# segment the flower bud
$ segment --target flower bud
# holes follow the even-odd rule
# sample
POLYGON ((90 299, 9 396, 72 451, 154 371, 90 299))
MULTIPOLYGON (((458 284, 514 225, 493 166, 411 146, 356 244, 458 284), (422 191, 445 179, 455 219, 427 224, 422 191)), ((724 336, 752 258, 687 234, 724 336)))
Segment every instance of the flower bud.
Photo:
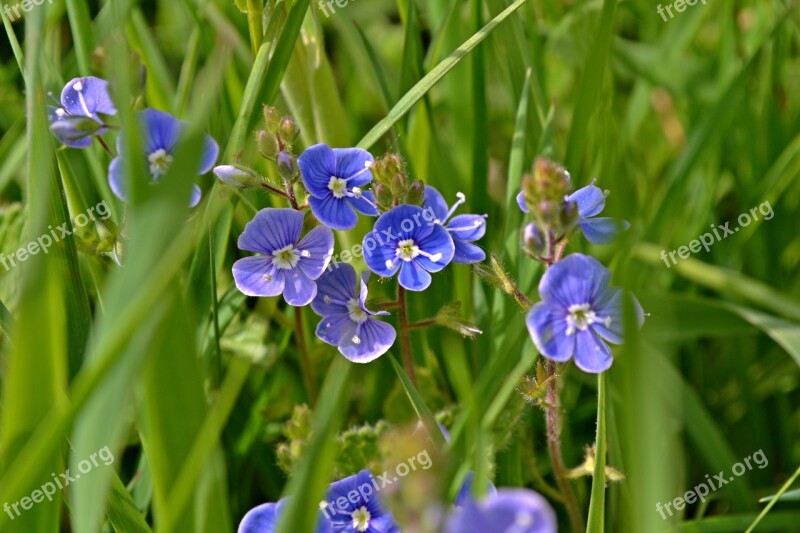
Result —
POLYGON ((264 130, 259 130, 256 135, 256 139, 259 153, 264 157, 270 159, 274 159, 279 151, 279 148, 275 134, 264 130))
POLYGON ((279 133, 284 142, 288 143, 292 143, 296 139, 300 132, 299 128, 296 124, 292 119, 287 117, 280 121, 279 129, 279 133))
POLYGON ((405 176, 401 174, 396 174, 392 179, 390 183, 390 188, 392 193, 396 198, 400 198, 406 194, 407 190, 407 185, 405 176))
POLYGON ((284 151, 280 151, 277 157, 277 164, 278 170, 282 178, 287 180, 292 181, 296 175, 296 170, 297 168, 294 156, 284 151))
POLYGON ((262 180, 251 170, 245 167, 237 165, 220 165, 213 169, 214 174, 224 183, 235 188, 247 188, 258 187, 262 180))
POLYGON ((522 231, 523 248, 526 253, 533 258, 540 258, 547 257, 549 253, 549 240, 548 235, 541 230, 536 224, 530 222, 522 231))
POLYGON ((389 187, 381 183, 375 183, 372 188, 372 191, 376 199, 377 204, 381 210, 389 210, 393 204, 394 198, 389 187))
POLYGON ((567 235, 573 231, 577 225, 579 218, 578 207, 576 202, 564 200, 561 207, 559 215, 558 226, 556 230, 559 235, 567 235))
POLYGON ((279 111, 275 107, 271 106, 265 106, 263 110, 265 128, 269 133, 276 134, 278 131, 280 125, 281 119, 279 111))
POLYGON ((419 180, 414 180, 406 193, 406 203, 413 205, 422 205, 424 198, 425 187, 423 182, 419 180))

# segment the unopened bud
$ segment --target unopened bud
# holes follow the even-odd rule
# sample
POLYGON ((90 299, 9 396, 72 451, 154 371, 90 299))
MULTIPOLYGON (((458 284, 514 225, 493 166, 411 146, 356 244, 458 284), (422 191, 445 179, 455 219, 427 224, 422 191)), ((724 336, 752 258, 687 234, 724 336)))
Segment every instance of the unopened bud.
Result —
POLYGON ((415 180, 411 185, 408 190, 406 196, 406 203, 413 205, 422 205, 424 199, 425 187, 423 182, 419 180, 415 180))
POLYGON ((256 139, 259 153, 264 157, 270 159, 274 159, 279 151, 279 148, 275 134, 264 130, 259 130, 256 135, 256 139))
POLYGON ((375 196, 378 206, 383 210, 388 210, 392 207, 394 198, 389 187, 388 187, 382 183, 377 183, 372 186, 372 191, 375 196))
POLYGON ((291 143, 296 139, 300 132, 299 128, 296 124, 292 119, 287 117, 280 121, 279 131, 280 135, 284 142, 291 143))
POLYGON ((213 169, 214 174, 224 183, 235 188, 247 188, 258 187, 262 180, 251 170, 246 167, 235 165, 220 165, 213 169))
POLYGON ((396 174, 392 179, 390 183, 390 188, 392 193, 395 197, 399 198, 405 195, 407 191, 407 185, 405 176, 401 174, 396 174))
POLYGON ((524 251, 530 256, 534 258, 544 258, 548 257, 549 251, 549 240, 547 234, 542 231, 536 224, 530 222, 523 230, 522 238, 524 251))
POLYGON ((296 165, 294 156, 284 151, 280 151, 277 157, 277 164, 278 170, 282 178, 291 181, 293 180, 296 174, 296 165))

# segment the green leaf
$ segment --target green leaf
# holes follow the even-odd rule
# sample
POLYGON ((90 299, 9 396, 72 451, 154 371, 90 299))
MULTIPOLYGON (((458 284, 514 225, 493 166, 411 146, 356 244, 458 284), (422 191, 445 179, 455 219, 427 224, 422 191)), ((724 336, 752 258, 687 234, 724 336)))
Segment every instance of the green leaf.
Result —
POLYGON ((599 373, 598 378, 598 391, 597 420, 595 444, 595 460, 587 525, 587 533, 603 533, 605 525, 605 498, 606 476, 606 396, 605 373, 599 373))

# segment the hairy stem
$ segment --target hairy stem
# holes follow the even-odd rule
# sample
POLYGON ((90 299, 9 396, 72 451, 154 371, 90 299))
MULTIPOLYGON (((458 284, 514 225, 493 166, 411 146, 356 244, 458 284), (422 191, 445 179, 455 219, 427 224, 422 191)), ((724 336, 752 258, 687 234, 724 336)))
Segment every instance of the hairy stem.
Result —
POLYGON ((416 388, 417 382, 412 359, 410 341, 410 330, 407 313, 406 292, 404 288, 398 284, 397 296, 398 308, 398 319, 401 348, 405 368, 410 380, 416 388))
POLYGON ((295 335, 298 347, 300 357, 301 369, 306 389, 309 395, 312 405, 316 404, 317 396, 316 384, 314 378, 306 341, 303 318, 302 307, 295 307, 295 335))
MULTIPOLYGON (((553 472, 564 499, 564 504, 568 513, 572 531, 578 533, 585 531, 581 514, 577 504, 575 496, 569 481, 561 452, 561 409, 556 379, 550 379, 548 383, 546 407, 545 406, 548 448, 553 468, 553 472)), ((549 360, 545 364, 548 377, 553 377, 556 373, 556 363, 549 360)))

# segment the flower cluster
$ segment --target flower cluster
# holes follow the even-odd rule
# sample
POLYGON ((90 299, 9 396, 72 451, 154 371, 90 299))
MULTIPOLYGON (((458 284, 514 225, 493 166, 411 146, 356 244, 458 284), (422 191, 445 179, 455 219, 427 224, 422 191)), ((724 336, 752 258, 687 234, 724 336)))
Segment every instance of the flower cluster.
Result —
MULTIPOLYGON (((116 115, 117 111, 109 94, 109 85, 107 81, 94 77, 83 77, 71 80, 63 89, 59 107, 47 107, 51 130, 58 140, 67 146, 75 148, 86 148, 90 146, 94 137, 100 138, 114 127, 108 123, 109 118, 116 115)), ((152 109, 144 109, 138 113, 142 129, 144 154, 123 154, 123 135, 117 136, 117 155, 112 154, 106 144, 100 140, 113 158, 109 167, 109 185, 114 194, 123 201, 127 201, 127 179, 124 173, 123 158, 128 157, 141 157, 149 174, 151 182, 156 183, 167 173, 174 159, 174 154, 186 124, 167 113, 152 109)), ((213 168, 218 156, 219 148, 215 140, 206 134, 197 173, 204 174, 213 168)), ((201 189, 194 184, 189 207, 197 206, 201 197, 201 189)))
MULTIPOLYGON (((310 306, 321 317, 315 335, 353 362, 367 363, 386 353, 396 341, 397 333, 394 327, 382 319, 390 314, 384 310, 372 310, 367 305, 369 271, 388 279, 398 273, 397 286, 409 291, 423 291, 431 285, 433 275, 452 263, 474 263, 485 259, 485 252, 474 243, 484 236, 486 229, 485 215, 453 215, 466 198, 459 192, 457 202, 450 208, 439 191, 407 177, 401 158, 391 153, 377 161, 368 151, 358 148, 332 148, 324 144, 313 145, 295 157, 292 142, 299 132, 290 117, 281 117, 274 107, 264 109, 264 129, 257 131, 256 139, 261 155, 275 162, 279 183, 273 184, 254 170, 239 163, 216 166, 214 172, 224 184, 237 188, 262 188, 290 203, 290 208, 265 208, 248 223, 239 239, 239 249, 257 254, 238 260, 232 268, 237 289, 248 296, 271 297, 282 295, 290 306, 310 306), (364 234, 357 256, 362 252, 368 271, 359 273, 348 263, 331 262, 335 231, 350 231, 359 224, 359 215, 377 218, 372 228, 364 234), (301 240, 303 223, 314 228, 301 240)), ((448 316, 430 321, 472 333, 478 331, 448 316)))

